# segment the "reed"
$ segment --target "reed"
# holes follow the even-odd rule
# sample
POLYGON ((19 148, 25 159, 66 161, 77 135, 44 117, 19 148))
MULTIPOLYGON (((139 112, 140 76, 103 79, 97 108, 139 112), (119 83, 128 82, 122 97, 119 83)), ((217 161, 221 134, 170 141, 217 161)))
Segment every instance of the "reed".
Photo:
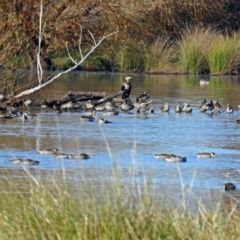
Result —
POLYGON ((54 180, 46 182, 36 179, 26 170, 27 177, 15 179, 8 177, 7 171, 0 184, 0 215, 1 213, 0 224, 1 229, 0 236, 1 239, 72 239, 184 239, 194 239, 198 240, 213 239, 240 239, 240 214, 234 204, 230 209, 230 211, 220 207, 220 204, 216 204, 216 208, 212 210, 207 210, 201 203, 196 214, 190 214, 186 207, 177 207, 168 199, 159 199, 154 197, 147 188, 147 183, 140 191, 138 186, 131 183, 123 186, 116 181, 112 184, 93 184, 84 180, 78 180, 77 187, 73 188, 65 183, 61 184, 54 180))
POLYGON ((178 50, 176 42, 172 41, 169 37, 165 36, 158 38, 150 47, 149 53, 146 54, 148 60, 146 64, 146 71, 154 73, 172 73, 176 71, 176 63, 178 55, 178 50))
POLYGON ((189 29, 188 31, 183 32, 181 40, 179 42, 179 64, 180 72, 183 73, 196 74, 203 73, 207 71, 208 71, 207 60, 206 56, 209 46, 212 41, 214 37, 214 31, 210 28, 200 28, 196 27, 198 28, 189 29))
POLYGON ((117 69, 121 72, 143 72, 145 71, 146 63, 147 60, 145 55, 146 51, 146 46, 144 42, 142 41, 137 42, 133 39, 129 38, 120 46, 119 45, 119 49, 116 53, 116 57, 118 64, 119 69, 117 69))
POLYGON ((212 43, 207 56, 208 56, 208 61, 210 70, 212 74, 229 74, 233 73, 240 63, 239 55, 240 53, 239 33, 232 34, 234 35, 232 36, 228 36, 230 35, 225 36, 219 33, 218 33, 212 43))

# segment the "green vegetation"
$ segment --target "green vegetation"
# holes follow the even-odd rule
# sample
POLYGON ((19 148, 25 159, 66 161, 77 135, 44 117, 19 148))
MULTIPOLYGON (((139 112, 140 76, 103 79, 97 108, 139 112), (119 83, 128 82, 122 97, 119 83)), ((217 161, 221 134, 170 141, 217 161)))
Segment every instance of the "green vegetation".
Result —
MULTIPOLYGON (((182 32, 181 39, 173 40, 166 36, 160 37, 150 44, 143 41, 136 42, 130 39, 126 39, 124 43, 119 46, 117 42, 114 42, 112 47, 108 48, 101 48, 92 54, 81 67, 86 70, 101 70, 125 72, 138 72, 161 73, 199 74, 209 73, 214 74, 239 74, 240 68, 240 34, 236 33, 232 35, 225 34, 225 35, 212 28, 193 28, 182 32)), ((65 65, 63 61, 58 61, 63 64, 58 64, 57 58, 52 61, 55 65, 56 68, 64 68, 69 67, 69 62, 66 55, 65 58, 65 65)))
POLYGON ((173 205, 170 200, 154 198, 148 191, 148 186, 143 187, 140 194, 138 187, 133 184, 129 183, 123 186, 115 183, 101 184, 96 185, 80 180, 74 190, 72 187, 65 184, 60 184, 55 180, 45 182, 34 178, 28 172, 24 173, 29 176, 15 179, 10 177, 9 173, 2 170, 0 174, 6 177, 1 179, 0 188, 0 211, 1 215, 0 222, 0 238, 4 240, 7 239, 60 239, 67 240, 78 239, 155 239, 190 239, 199 240, 214 239, 223 240, 240 238, 240 215, 239 211, 233 203, 223 208, 218 203, 214 209, 208 211, 200 202, 198 210, 193 214, 187 211, 183 206, 178 208, 173 205))
POLYGON ((236 72, 239 67, 240 46, 239 37, 239 33, 235 34, 231 37, 227 36, 224 36, 218 33, 214 38, 208 53, 208 59, 210 72, 214 74, 230 74, 236 72))
MULTIPOLYGON (((236 20, 239 16, 240 2, 236 0, 227 1, 223 0, 216 1, 208 0, 168 0, 154 1, 140 0, 118 1, 106 0, 102 1, 64 0, 57 4, 48 1, 43 3, 42 25, 43 31, 40 57, 43 70, 65 69, 72 65, 66 52, 66 42, 72 55, 79 55, 79 42, 85 48, 94 42, 92 36, 98 39, 103 35, 118 30, 118 34, 110 38, 86 60, 79 69, 92 70, 101 70, 125 72, 176 73, 197 74, 201 73, 222 74, 240 74, 239 43, 239 35, 240 23, 236 20), (79 37, 80 27, 82 27, 83 35, 79 37), (91 37, 88 31, 93 34, 91 37)), ((39 23, 40 1, 33 5, 27 1, 20 0, 10 5, 6 2, 0 3, 1 20, 0 29, 0 68, 5 69, 28 68, 32 71, 36 71, 36 55, 39 45, 39 23)))

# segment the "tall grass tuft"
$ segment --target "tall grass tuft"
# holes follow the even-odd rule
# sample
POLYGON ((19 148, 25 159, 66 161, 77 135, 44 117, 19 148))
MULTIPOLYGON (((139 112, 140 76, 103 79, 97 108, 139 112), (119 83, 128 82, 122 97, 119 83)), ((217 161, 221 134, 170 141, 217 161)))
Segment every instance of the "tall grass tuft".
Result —
POLYGON ((180 71, 181 73, 196 74, 208 72, 207 59, 207 54, 209 46, 212 41, 214 37, 214 33, 212 29, 210 28, 200 28, 196 27, 198 28, 189 29, 188 31, 183 32, 181 40, 179 42, 179 65, 180 71))
POLYGON ((147 59, 148 59, 146 67, 146 71, 151 72, 163 73, 167 73, 171 72, 172 73, 176 70, 175 67, 176 62, 178 54, 177 44, 168 37, 166 36, 162 36, 157 39, 150 47, 149 53, 147 55, 147 59))
POLYGON ((239 54, 240 56, 240 40, 239 33, 232 36, 223 36, 222 34, 218 33, 212 43, 208 53, 208 61, 211 74, 229 74, 233 73, 235 69, 239 67, 240 63, 239 54))
POLYGON ((130 72, 128 71, 135 72, 144 72, 146 67, 146 54, 145 56, 146 50, 146 46, 144 42, 142 41, 136 42, 136 40, 135 40, 128 38, 130 39, 126 39, 122 45, 117 51, 117 56, 116 56, 118 60, 119 71, 124 72, 130 72))
POLYGON ((235 204, 230 210, 222 208, 216 203, 216 209, 208 210, 200 203, 198 211, 194 214, 189 213, 185 208, 178 208, 172 204, 170 200, 166 199, 165 200, 154 198, 146 188, 139 193, 138 187, 127 183, 123 186, 119 184, 111 184, 107 186, 98 182, 95 186, 91 183, 84 180, 79 180, 77 187, 67 186, 66 182, 61 185, 54 180, 46 182, 35 179, 28 171, 29 178, 24 177, 15 179, 10 177, 8 180, 1 180, 0 185, 0 239, 16 239, 20 240, 33 239, 60 239, 64 240, 81 239, 151 239, 192 239, 196 240, 215 239, 223 240, 240 238, 240 214, 235 204))

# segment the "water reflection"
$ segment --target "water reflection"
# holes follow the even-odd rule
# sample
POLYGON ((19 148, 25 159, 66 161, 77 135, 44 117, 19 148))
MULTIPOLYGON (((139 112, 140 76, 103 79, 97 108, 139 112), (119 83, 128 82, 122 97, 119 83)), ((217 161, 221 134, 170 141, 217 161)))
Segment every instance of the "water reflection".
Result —
MULTIPOLYGON (((34 175, 45 178, 55 176, 61 176, 62 169, 65 169, 67 180, 72 183, 83 177, 92 184, 103 184, 114 179, 120 184, 124 184, 135 181, 141 185, 147 182, 152 192, 169 197, 178 202, 185 189, 187 198, 190 203, 197 197, 208 203, 217 201, 223 192, 222 187, 225 182, 232 182, 236 184, 238 190, 240 149, 239 140, 240 135, 239 127, 233 122, 240 117, 237 108, 240 102, 238 98, 240 91, 238 78, 218 77, 211 77, 209 85, 203 86, 199 85, 199 78, 195 76, 155 75, 133 75, 132 82, 133 87, 131 97, 133 101, 141 92, 146 91, 150 94, 155 113, 150 115, 136 114, 134 109, 131 114, 121 113, 117 116, 108 116, 108 120, 113 123, 101 126, 95 122, 80 122, 79 118, 82 113, 76 112, 65 112, 59 115, 52 111, 39 110, 36 117, 25 122, 15 119, 0 122, 1 126, 0 143, 0 162, 2 167, 10 168, 14 178, 21 167, 15 166, 9 166, 8 161, 14 157, 30 158, 40 161, 40 165, 32 167, 34 175), (78 154, 83 152, 88 153, 91 157, 88 161, 70 160, 58 160, 50 155, 43 156, 38 154, 38 149, 56 147, 62 152, 78 154), (223 112, 219 114, 209 115, 201 113, 198 108, 203 100, 218 99, 224 110, 229 102, 236 111, 230 115, 223 112), (180 164, 170 163, 163 161, 156 161, 153 156, 157 153, 173 153, 187 157, 187 162, 180 164), (185 101, 192 105, 193 110, 191 114, 177 114, 173 111, 176 105, 185 101), (216 152, 216 159, 196 159, 196 153, 204 151, 216 152), (160 113, 160 106, 167 102, 170 106, 170 113, 160 113)), ((89 73, 73 73, 58 80, 43 90, 42 94, 49 100, 60 98, 70 90, 75 92, 94 91, 104 91, 109 94, 119 91, 125 75, 121 74, 89 73)), ((96 119, 102 117, 101 113, 96 113, 96 119)), ((237 190, 235 195, 239 195, 237 190)))

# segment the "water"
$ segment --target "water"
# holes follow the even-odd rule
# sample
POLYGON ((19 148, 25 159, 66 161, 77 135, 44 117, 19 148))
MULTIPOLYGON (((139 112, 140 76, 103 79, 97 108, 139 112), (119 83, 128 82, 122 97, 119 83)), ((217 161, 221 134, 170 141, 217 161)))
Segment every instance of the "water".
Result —
MULTIPOLYGON (((223 183, 232 182, 239 188, 240 127, 233 122, 240 117, 240 112, 236 109, 240 102, 240 82, 238 77, 211 77, 209 86, 200 86, 198 77, 193 76, 155 75, 133 75, 131 81, 133 86, 131 97, 133 101, 142 91, 147 91, 150 95, 155 113, 146 115, 136 113, 135 109, 129 113, 121 113, 117 116, 106 116, 113 123, 100 126, 97 122, 80 122, 79 117, 84 114, 80 112, 65 112, 59 115, 52 111, 39 110, 35 118, 24 121, 17 119, 1 121, 0 138, 0 163, 2 167, 10 169, 11 173, 9 177, 16 178, 26 174, 22 167, 9 165, 9 160, 15 157, 28 158, 40 161, 40 165, 30 167, 30 171, 38 178, 42 178, 48 181, 55 177, 64 176, 69 183, 76 183, 83 179, 94 185, 101 185, 113 182, 124 185, 131 183, 140 186, 147 185, 150 192, 165 197, 170 197, 173 201, 178 202, 184 197, 188 204, 193 204, 195 198, 202 199, 210 205, 215 204, 219 197, 227 197, 223 190, 223 183), (39 155, 38 150, 45 148, 54 148, 56 146, 61 152, 72 153, 88 153, 91 157, 88 161, 74 160, 59 160, 50 155, 39 155), (218 99, 223 108, 223 112, 210 116, 199 111, 198 107, 204 99, 211 100, 218 99), (187 157, 187 163, 170 163, 163 160, 157 161, 153 156, 158 153, 171 153, 187 157), (174 109, 178 103, 182 104, 186 101, 194 108, 192 114, 175 114, 174 109), (196 159, 197 152, 216 152, 216 158, 210 159, 196 159), (160 113, 160 107, 167 102, 171 108, 169 113, 160 113), (229 115, 224 111, 228 102, 236 110, 233 114, 229 115)), ((87 73, 75 73, 63 77, 44 89, 42 93, 46 100, 58 99, 64 95, 70 90, 74 92, 95 91, 105 91, 107 95, 119 91, 125 74, 87 73)), ((238 190, 231 193, 235 198, 239 198, 238 190)), ((100 112, 95 115, 96 120, 103 116, 100 112)))

